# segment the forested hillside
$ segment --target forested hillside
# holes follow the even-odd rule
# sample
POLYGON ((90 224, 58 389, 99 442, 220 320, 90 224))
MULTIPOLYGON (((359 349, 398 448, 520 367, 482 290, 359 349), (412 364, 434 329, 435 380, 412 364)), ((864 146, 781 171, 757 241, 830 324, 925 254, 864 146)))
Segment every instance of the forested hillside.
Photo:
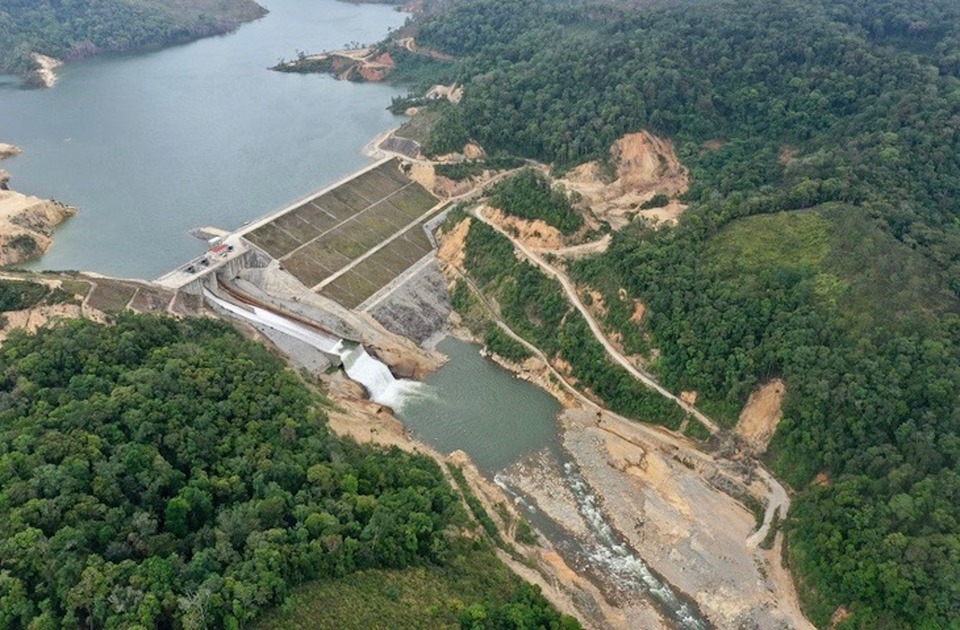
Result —
MULTIPOLYGON (((348 577, 363 569, 362 579, 406 583, 411 566, 433 578, 432 609, 398 608, 397 614, 419 614, 436 627, 512 628, 511 619, 526 619, 535 626, 572 629, 580 626, 551 608, 537 590, 507 572, 483 538, 463 538, 457 533, 470 523, 457 495, 433 460, 399 451, 363 447, 330 434, 317 396, 262 347, 249 342, 222 322, 126 315, 111 327, 76 320, 32 335, 13 334, 0 349, 0 629, 73 628, 241 628, 284 601, 293 586, 306 582, 332 593, 346 606, 324 613, 333 628, 368 628, 357 608, 367 605, 348 577), (490 623, 474 627, 477 613, 490 623), (443 577, 459 571, 457 581, 443 577)), ((382 607, 380 620, 390 625, 389 607, 382 607)))
MULTIPOLYGON (((642 128, 672 138, 691 173, 690 206, 676 228, 652 229, 638 222, 617 234, 607 255, 581 262, 572 271, 579 280, 603 290, 607 304, 617 304, 619 287, 648 307, 644 325, 660 355, 652 367, 672 390, 696 389, 703 407, 730 426, 753 387, 778 376, 788 384, 784 418, 766 456, 776 472, 800 493, 786 525, 790 560, 809 616, 823 627, 841 606, 847 610, 843 628, 949 627, 960 615, 960 273, 960 4, 947 0, 744 0, 688 2, 648 8, 588 0, 477 0, 420 22, 417 42, 456 57, 454 62, 431 64, 434 77, 462 81, 467 87, 460 107, 444 107, 429 146, 459 146, 473 138, 491 153, 504 152, 552 163, 559 172, 589 159, 606 159, 613 140, 642 128)), ((608 326, 630 325, 611 317, 608 326)), ((414 76, 425 76, 421 60, 414 76)))
POLYGON ((0 72, 25 73, 33 69, 30 53, 39 53, 62 59, 82 57, 102 52, 123 52, 184 42, 199 37, 230 31, 243 22, 262 16, 265 11, 253 0, 3 0, 0 4, 0 72))

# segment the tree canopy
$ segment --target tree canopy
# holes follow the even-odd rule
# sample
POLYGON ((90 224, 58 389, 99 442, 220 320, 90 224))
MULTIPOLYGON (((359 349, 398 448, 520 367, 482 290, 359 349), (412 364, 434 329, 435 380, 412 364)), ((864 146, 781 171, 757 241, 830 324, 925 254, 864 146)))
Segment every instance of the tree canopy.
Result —
MULTIPOLYGON (((312 580, 336 578, 361 569, 443 565, 451 560, 452 529, 465 523, 460 501, 434 460, 393 449, 379 450, 334 437, 328 430, 316 397, 279 360, 220 322, 122 315, 113 327, 78 320, 33 334, 12 334, 0 348, 0 575, 0 628, 239 628, 281 602, 293 585, 312 580)), ((537 611, 550 608, 536 591, 537 611)))
MULTIPOLYGON (((659 352, 651 366, 671 389, 697 389, 700 405, 730 427, 753 387, 777 376, 787 383, 784 415, 766 457, 777 472, 800 492, 787 522, 789 553, 807 613, 823 626, 841 604, 851 613, 844 627, 946 627, 960 615, 960 318, 960 4, 946 0, 730 0, 670 3, 653 6, 586 0, 476 0, 419 21, 417 40, 457 59, 436 69, 467 86, 460 107, 444 110, 434 132, 452 146, 472 138, 489 150, 540 159, 562 170, 589 159, 603 159, 614 139, 643 128, 672 138, 691 173, 690 205, 676 228, 653 229, 638 222, 616 235, 608 253, 573 265, 574 277, 603 291, 609 325, 640 352, 646 335, 659 352), (642 328, 629 319, 637 299, 647 306, 642 328)), ((481 258, 472 262, 480 278, 497 270, 481 258)))
POLYGON ((100 52, 121 52, 185 42, 198 37, 226 32, 235 28, 242 22, 262 16, 265 11, 252 0, 99 0, 4 0, 0 5, 0 71, 22 73, 34 69, 30 53, 39 53, 59 58, 83 57, 100 52))

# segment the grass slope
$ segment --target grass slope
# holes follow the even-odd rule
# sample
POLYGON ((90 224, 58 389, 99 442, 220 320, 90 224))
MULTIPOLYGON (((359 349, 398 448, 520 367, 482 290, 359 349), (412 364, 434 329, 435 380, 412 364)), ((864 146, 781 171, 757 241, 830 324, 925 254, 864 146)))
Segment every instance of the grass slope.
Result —
POLYGON ((914 327, 944 314, 960 312, 960 304, 929 259, 894 238, 875 220, 857 208, 839 204, 829 204, 812 209, 746 217, 732 222, 711 239, 705 251, 708 263, 715 264, 723 276, 731 278, 741 275, 746 283, 758 273, 774 270, 813 274, 813 290, 817 301, 823 308, 836 308, 853 332, 868 333, 878 328, 904 325, 914 327))
POLYGON ((422 567, 400 570, 375 570, 361 571, 333 581, 313 583, 296 590, 283 608, 268 616, 255 626, 255 630, 392 630, 396 628, 433 628, 439 630, 461 628, 460 620, 469 602, 485 601, 500 605, 507 603, 522 583, 494 554, 486 543, 465 543, 454 561, 447 567, 422 567))

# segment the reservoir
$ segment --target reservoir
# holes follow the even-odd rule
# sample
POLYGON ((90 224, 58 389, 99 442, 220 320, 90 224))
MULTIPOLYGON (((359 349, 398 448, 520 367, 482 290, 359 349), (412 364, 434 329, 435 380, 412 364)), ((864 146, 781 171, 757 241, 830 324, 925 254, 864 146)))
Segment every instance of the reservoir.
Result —
MULTIPOLYGON (((350 4, 336 0, 263 0, 271 14, 228 35, 146 54, 94 59, 60 68, 60 82, 50 90, 24 90, 14 78, 0 78, 0 141, 22 146, 24 154, 3 163, 16 190, 78 206, 80 214, 57 229, 50 252, 30 265, 36 269, 79 269, 121 277, 151 279, 184 263, 204 249, 202 243, 187 234, 190 229, 207 225, 232 230, 369 164, 361 149, 376 135, 403 122, 385 110, 392 97, 404 91, 396 86, 340 82, 326 76, 274 73, 265 68, 300 52, 339 48, 351 42, 376 42, 406 18, 386 5, 350 4)), ((437 348, 451 359, 420 387, 406 382, 401 389, 415 389, 398 408, 399 418, 422 440, 445 454, 462 448, 489 478, 527 455, 546 449, 556 452, 579 511, 593 526, 584 539, 573 541, 559 523, 542 522, 544 531, 574 565, 580 564, 653 598, 678 628, 706 628, 694 611, 646 568, 605 520, 598 499, 559 449, 557 416, 561 406, 549 394, 480 356, 478 346, 447 338, 437 348)), ((373 392, 379 384, 396 385, 387 368, 358 356, 350 367, 374 378, 361 381, 373 392)), ((531 520, 540 518, 534 506, 526 502, 531 520)))
POLYGON ((96 58, 60 67, 58 84, 50 90, 24 90, 14 77, 0 77, 0 141, 19 145, 25 153, 2 164, 12 174, 11 187, 26 194, 53 198, 78 207, 81 212, 56 230, 53 248, 31 268, 89 270, 122 277, 152 279, 201 252, 203 244, 188 234, 189 229, 209 225, 230 230, 311 192, 369 163, 361 148, 377 134, 403 122, 385 109, 401 88, 380 84, 353 84, 322 75, 283 74, 266 70, 283 58, 293 58, 299 50, 314 52, 342 47, 349 42, 375 43, 404 22, 406 15, 384 5, 357 5, 335 0, 263 0, 269 15, 230 34, 145 54, 96 58))

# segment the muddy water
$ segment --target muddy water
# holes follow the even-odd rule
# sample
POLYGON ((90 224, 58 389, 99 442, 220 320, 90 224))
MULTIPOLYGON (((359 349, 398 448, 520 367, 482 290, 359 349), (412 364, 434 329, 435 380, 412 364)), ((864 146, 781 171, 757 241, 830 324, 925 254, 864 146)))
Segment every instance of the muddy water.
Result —
POLYGON ((406 400, 398 413, 401 420, 422 440, 443 453, 464 449, 484 473, 491 476, 526 455, 556 442, 559 428, 556 418, 561 409, 559 403, 543 390, 514 376, 479 354, 478 346, 448 337, 436 348, 451 360, 428 379, 424 391, 406 400))
POLYGON ((540 388, 520 379, 481 355, 478 346, 448 337, 436 348, 449 357, 450 361, 427 380, 424 388, 407 398, 397 410, 397 415, 420 439, 446 454, 458 449, 468 453, 479 469, 515 498, 517 504, 567 561, 598 584, 612 602, 635 597, 648 597, 671 626, 688 630, 702 630, 709 626, 693 603, 673 589, 635 554, 622 535, 613 528, 603 512, 602 501, 584 480, 575 464, 559 442, 560 428, 557 418, 561 408, 557 401, 540 388), (509 467, 531 463, 555 469, 548 475, 561 479, 572 495, 574 504, 570 507, 586 525, 585 534, 575 536, 567 525, 552 519, 536 506, 535 501, 507 483, 500 473, 509 467))

